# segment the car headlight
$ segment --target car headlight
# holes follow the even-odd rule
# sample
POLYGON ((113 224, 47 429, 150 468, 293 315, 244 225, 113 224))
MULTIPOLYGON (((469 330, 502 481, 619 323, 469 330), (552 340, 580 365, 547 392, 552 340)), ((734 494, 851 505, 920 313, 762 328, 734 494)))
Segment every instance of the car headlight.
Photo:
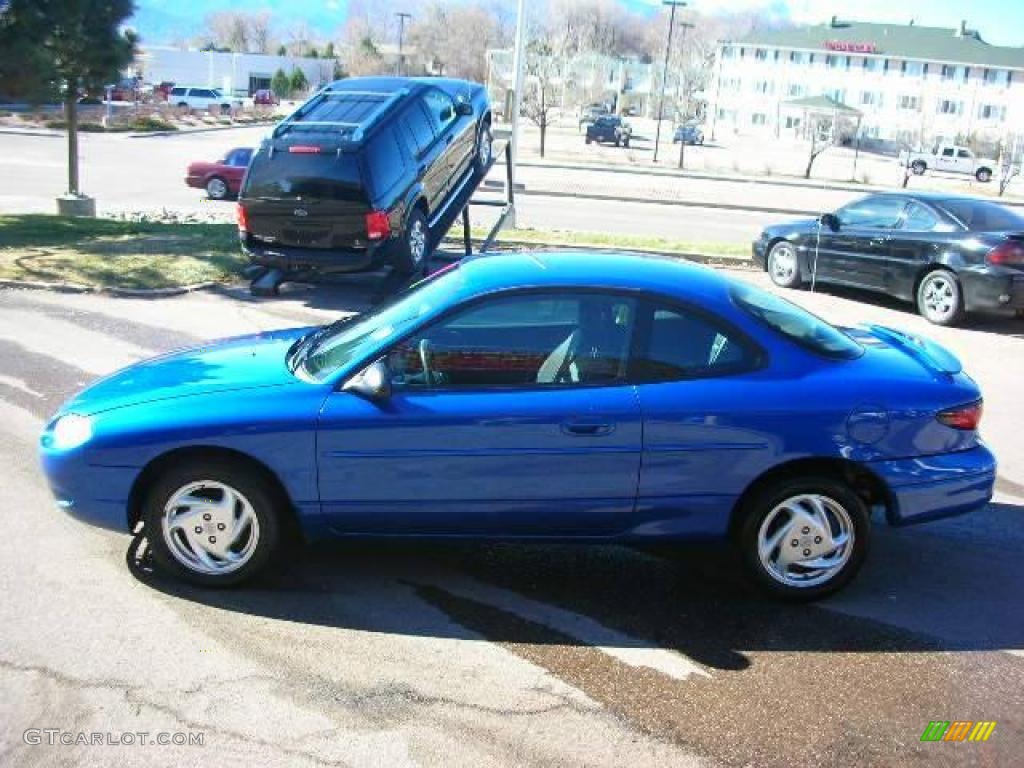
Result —
POLYGON ((72 449, 85 443, 92 437, 93 431, 92 418, 72 413, 60 417, 54 424, 51 431, 51 438, 50 443, 53 448, 60 450, 72 449))

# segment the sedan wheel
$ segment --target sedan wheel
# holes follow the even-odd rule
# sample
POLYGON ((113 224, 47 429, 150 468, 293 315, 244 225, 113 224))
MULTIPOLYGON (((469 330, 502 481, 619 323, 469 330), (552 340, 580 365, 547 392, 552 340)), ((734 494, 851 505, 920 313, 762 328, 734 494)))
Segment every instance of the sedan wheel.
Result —
POLYGON ((852 579, 865 558, 869 526, 867 509, 863 501, 841 482, 824 477, 783 482, 755 500, 741 529, 740 544, 748 569, 763 588, 783 597, 798 599, 811 599, 835 591, 852 579))
POLYGON ((917 307, 920 314, 934 324, 945 326, 954 325, 962 319, 964 312, 962 295, 958 280, 951 271, 940 269, 930 273, 922 280, 917 293, 917 307))
POLYGON ((277 511, 278 495, 262 476, 243 465, 218 459, 202 462, 186 462, 167 471, 155 482, 146 497, 143 512, 147 537, 155 562, 165 570, 186 580, 205 586, 225 586, 241 583, 266 566, 277 548, 279 529, 277 511))
POLYGON ((768 259, 768 272, 773 282, 780 287, 795 288, 802 283, 795 246, 787 241, 780 241, 771 248, 768 259))
POLYGON ((209 198, 215 200, 223 200, 227 198, 229 191, 228 187, 225 181, 218 177, 213 177, 208 182, 206 186, 206 191, 209 198))

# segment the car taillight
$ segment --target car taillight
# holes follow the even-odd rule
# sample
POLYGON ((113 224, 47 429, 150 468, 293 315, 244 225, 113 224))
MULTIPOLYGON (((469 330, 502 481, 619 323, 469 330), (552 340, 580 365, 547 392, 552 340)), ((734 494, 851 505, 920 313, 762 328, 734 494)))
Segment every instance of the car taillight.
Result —
POLYGON ((293 145, 288 148, 288 152, 294 154, 317 154, 321 153, 321 147, 310 145, 293 145))
POLYGON ((961 430, 977 430, 983 411, 983 402, 979 400, 973 403, 941 411, 937 415, 938 421, 947 426, 961 430))
POLYGON ((1024 245, 1020 242, 1012 240, 1008 240, 998 246, 988 253, 987 260, 989 264, 998 265, 1024 265, 1024 245))
POLYGON ((383 211, 373 211, 366 214, 365 219, 366 224, 367 238, 372 241, 384 239, 390 236, 390 222, 387 212, 383 211))
POLYGON ((236 216, 238 228, 240 232, 248 232, 248 223, 247 212, 245 208, 242 204, 238 204, 236 208, 236 216))

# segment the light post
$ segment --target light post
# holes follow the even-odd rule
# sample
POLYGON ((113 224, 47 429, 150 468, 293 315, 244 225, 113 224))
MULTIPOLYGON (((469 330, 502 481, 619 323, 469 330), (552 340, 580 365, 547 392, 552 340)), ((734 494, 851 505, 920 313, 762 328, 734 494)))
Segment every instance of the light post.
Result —
MULTIPOLYGON (((514 47, 513 66, 513 97, 511 107, 511 130, 508 161, 511 165, 507 177, 511 186, 506 192, 510 196, 514 194, 518 153, 518 147, 521 101, 524 77, 525 37, 525 0, 518 0, 517 7, 517 18, 514 47)), ((507 226, 513 229, 516 225, 516 212, 514 206, 510 210, 507 226)))
POLYGON ((399 39, 398 62, 398 75, 402 76, 404 68, 404 55, 403 51, 404 35, 404 28, 406 20, 411 18, 411 14, 404 12, 398 12, 395 14, 399 20, 399 39))
POLYGON ((664 60, 663 73, 660 91, 660 102, 657 117, 656 138, 653 158, 653 162, 657 162, 660 139, 661 124, 663 115, 666 83, 671 45, 674 26, 675 13, 677 7, 684 7, 688 4, 682 0, 662 0, 662 4, 670 7, 670 16, 668 34, 664 60))
MULTIPOLYGON (((689 83, 686 83, 683 92, 683 107, 682 112, 684 133, 680 141, 680 152, 678 165, 679 169, 684 169, 685 133, 685 129, 688 110, 689 94, 687 88, 689 83)), ((680 25, 682 28, 682 36, 681 49, 683 56, 683 63, 684 71, 686 66, 685 55, 685 45, 687 30, 696 26, 688 22, 684 22, 680 25)))

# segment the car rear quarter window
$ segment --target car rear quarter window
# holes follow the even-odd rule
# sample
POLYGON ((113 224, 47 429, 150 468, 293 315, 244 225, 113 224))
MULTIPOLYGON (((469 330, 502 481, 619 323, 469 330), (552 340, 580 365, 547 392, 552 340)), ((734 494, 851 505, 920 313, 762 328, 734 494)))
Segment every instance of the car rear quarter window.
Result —
POLYGON ((734 304, 749 315, 778 334, 803 347, 823 356, 836 359, 852 359, 862 356, 864 348, 848 335, 809 312, 774 294, 747 284, 737 284, 732 289, 731 294, 734 304))
POLYGON ((434 129, 423 107, 419 103, 415 103, 402 115, 399 122, 417 154, 422 153, 432 144, 435 138, 434 129))
POLYGON ((261 149, 252 160, 243 197, 274 199, 278 200, 315 199, 342 201, 366 201, 358 160, 353 153, 305 154, 294 154, 281 150, 274 151, 272 155, 267 149, 261 149))
POLYGON ((941 201, 938 205, 970 231, 1019 231, 1024 230, 1024 217, 1003 206, 985 201, 968 199, 953 199, 941 201))
POLYGON ((404 146, 399 144, 396 138, 394 128, 387 126, 376 133, 368 145, 366 159, 374 190, 377 195, 382 195, 392 190, 403 177, 405 170, 405 155, 404 146))

